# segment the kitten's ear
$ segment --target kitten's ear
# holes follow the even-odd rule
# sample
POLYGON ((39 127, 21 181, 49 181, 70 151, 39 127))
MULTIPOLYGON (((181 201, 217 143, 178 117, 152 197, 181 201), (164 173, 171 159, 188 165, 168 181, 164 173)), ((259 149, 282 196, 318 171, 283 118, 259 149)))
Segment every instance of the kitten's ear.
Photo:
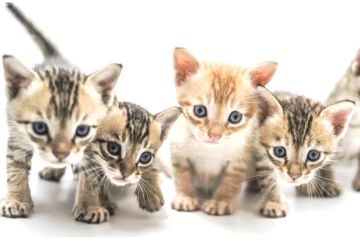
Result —
POLYGON ((34 80, 39 78, 35 71, 27 67, 15 57, 7 55, 3 55, 3 60, 4 74, 6 79, 7 93, 9 99, 16 97, 20 92, 28 87, 34 80))
POLYGON ((161 141, 164 141, 168 134, 169 130, 173 124, 182 112, 180 108, 178 107, 171 107, 155 115, 155 121, 159 123, 161 126, 161 141))
POLYGON ((258 86, 257 89, 257 98, 259 106, 259 121, 260 125, 268 118, 273 116, 276 114, 282 114, 283 110, 281 105, 275 96, 268 90, 264 87, 262 86, 258 86))
POLYGON ((196 73, 199 68, 200 65, 198 61, 194 56, 190 54, 187 49, 178 47, 176 49, 175 47, 173 54, 174 64, 174 68, 176 72, 176 86, 180 86, 185 82, 189 75, 196 73))
POLYGON ((352 101, 348 100, 344 100, 336 103, 327 107, 320 113, 320 117, 328 121, 331 125, 335 134, 339 138, 343 136, 346 131, 353 114, 355 107, 355 103, 352 101))
POLYGON ((95 72, 88 77, 86 81, 86 84, 94 87, 97 92, 100 93, 102 100, 105 104, 110 105, 112 104, 112 101, 115 95, 114 89, 122 69, 122 65, 121 64, 117 64, 113 63, 115 64, 110 64, 102 69, 95 72))
POLYGON ((351 73, 356 77, 360 76, 360 50, 359 50, 356 57, 352 62, 352 63, 350 67, 351 73))
POLYGON ((272 78, 277 68, 277 63, 272 61, 265 61, 251 67, 247 69, 245 73, 245 77, 249 79, 254 87, 258 86, 259 85, 265 86, 272 78))

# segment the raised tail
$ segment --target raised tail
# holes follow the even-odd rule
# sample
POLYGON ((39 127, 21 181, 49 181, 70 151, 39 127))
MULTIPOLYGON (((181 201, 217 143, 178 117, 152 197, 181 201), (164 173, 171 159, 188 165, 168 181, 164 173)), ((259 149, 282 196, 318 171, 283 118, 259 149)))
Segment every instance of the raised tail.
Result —
POLYGON ((6 5, 9 10, 24 27, 25 27, 41 50, 45 58, 62 57, 62 56, 55 46, 37 29, 13 3, 8 2, 6 5))

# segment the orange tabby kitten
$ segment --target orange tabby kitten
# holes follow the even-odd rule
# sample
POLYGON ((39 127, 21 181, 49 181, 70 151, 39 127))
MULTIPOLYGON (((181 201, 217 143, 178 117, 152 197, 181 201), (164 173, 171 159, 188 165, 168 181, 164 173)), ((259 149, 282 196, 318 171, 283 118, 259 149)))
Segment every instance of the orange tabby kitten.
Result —
POLYGON ((171 146, 172 161, 176 191, 176 196, 173 200, 172 207, 179 211, 193 211, 201 209, 207 214, 216 215, 223 215, 232 214, 235 210, 235 201, 245 176, 247 165, 251 160, 252 150, 257 141, 257 133, 255 129, 258 124, 257 114, 258 108, 256 96, 256 86, 261 85, 266 85, 271 79, 278 65, 273 62, 264 62, 247 69, 242 67, 216 62, 200 62, 184 48, 175 48, 174 53, 174 66, 176 73, 176 84, 177 98, 183 112, 176 123, 171 146))

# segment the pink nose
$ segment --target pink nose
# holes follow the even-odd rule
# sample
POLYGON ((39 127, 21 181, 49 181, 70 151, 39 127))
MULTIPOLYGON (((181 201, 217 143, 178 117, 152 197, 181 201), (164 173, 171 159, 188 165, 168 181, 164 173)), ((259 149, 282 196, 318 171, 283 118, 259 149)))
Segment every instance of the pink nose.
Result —
POLYGON ((289 175, 293 181, 294 181, 299 178, 301 177, 301 173, 295 174, 290 174, 289 172, 289 175))

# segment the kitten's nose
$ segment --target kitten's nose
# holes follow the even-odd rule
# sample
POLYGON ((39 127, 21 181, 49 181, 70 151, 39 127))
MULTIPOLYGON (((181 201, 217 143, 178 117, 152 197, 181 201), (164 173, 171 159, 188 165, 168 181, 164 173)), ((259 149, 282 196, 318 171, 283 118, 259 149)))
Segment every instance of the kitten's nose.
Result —
POLYGON ((53 151, 53 153, 58 160, 61 161, 67 157, 70 153, 69 151, 53 151))
POLYGON ((221 138, 222 134, 221 127, 219 126, 215 126, 211 128, 208 132, 209 133, 207 133, 210 140, 215 141, 221 138))
POLYGON ((299 178, 301 177, 301 173, 295 173, 297 174, 289 173, 289 175, 293 181, 294 181, 299 178))

